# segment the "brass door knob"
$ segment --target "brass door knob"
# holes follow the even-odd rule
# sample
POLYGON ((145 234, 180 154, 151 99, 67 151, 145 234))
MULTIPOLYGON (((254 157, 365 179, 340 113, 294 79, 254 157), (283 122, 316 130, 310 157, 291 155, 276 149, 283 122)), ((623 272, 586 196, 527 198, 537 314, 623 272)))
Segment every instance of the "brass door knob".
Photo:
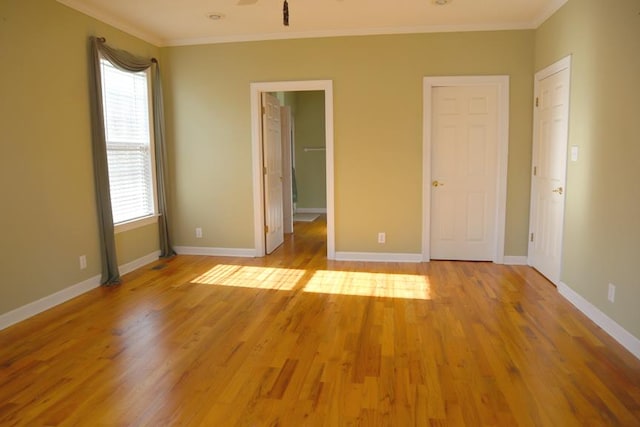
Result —
POLYGON ((433 188, 434 187, 442 186, 445 184, 436 180, 435 179, 432 183, 433 188))
POLYGON ((552 192, 557 193, 560 195, 564 194, 563 193, 563 187, 559 187, 553 190, 552 191, 552 192))

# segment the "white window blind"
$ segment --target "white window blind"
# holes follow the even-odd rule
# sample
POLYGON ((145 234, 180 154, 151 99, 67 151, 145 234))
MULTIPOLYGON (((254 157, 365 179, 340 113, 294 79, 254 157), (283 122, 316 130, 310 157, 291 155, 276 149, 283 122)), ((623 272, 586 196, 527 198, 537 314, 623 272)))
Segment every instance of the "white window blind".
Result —
POLYGON ((101 60, 105 131, 108 160, 110 191, 114 224, 123 223, 155 214, 154 171, 152 161, 153 157, 150 128, 148 77, 147 72, 129 72, 118 69, 105 59, 101 60))

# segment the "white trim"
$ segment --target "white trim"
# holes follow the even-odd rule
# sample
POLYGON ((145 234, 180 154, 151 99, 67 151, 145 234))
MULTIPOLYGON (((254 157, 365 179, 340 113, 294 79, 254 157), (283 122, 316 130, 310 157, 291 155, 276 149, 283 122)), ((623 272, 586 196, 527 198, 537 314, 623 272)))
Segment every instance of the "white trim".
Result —
POLYGON ((565 4, 569 0, 555 0, 537 17, 531 21, 499 23, 477 24, 416 26, 404 27, 385 27, 350 29, 305 31, 299 32, 258 33, 223 35, 194 38, 187 38, 163 39, 160 35, 140 30, 140 27, 125 20, 86 4, 84 0, 57 0, 57 2, 81 13, 89 16, 159 47, 168 47, 257 41, 295 39, 335 37, 380 35, 433 33, 520 30, 536 29, 565 4))
POLYGON ((96 19, 113 27, 154 45, 159 46, 164 46, 166 43, 160 38, 150 33, 140 30, 140 26, 123 21, 121 18, 114 16, 106 12, 98 10, 91 6, 86 4, 87 2, 83 0, 58 0, 56 1, 76 11, 96 19))
MULTIPOLYGON (((570 128, 571 76, 571 65, 572 55, 570 54, 537 72, 534 74, 534 89, 533 98, 535 104, 535 99, 539 96, 541 81, 564 70, 568 70, 568 87, 567 100, 568 104, 567 117, 567 131, 565 143, 565 149, 568 149, 570 128)), ((539 110, 534 103, 533 110, 532 151, 531 168, 530 175, 531 173, 529 227, 528 231, 529 235, 533 232, 537 207, 534 191, 536 183, 533 177, 532 172, 537 160, 536 157, 536 152, 538 136, 538 129, 537 125, 539 110)), ((560 269, 557 277, 553 277, 549 274, 546 275, 547 279, 559 287, 562 270, 562 256, 564 245, 564 229, 566 196, 563 202, 561 242, 560 259, 560 269)), ((531 255, 533 252, 534 245, 528 238, 528 250, 527 265, 535 267, 531 255)), ((568 166, 565 162, 565 178, 562 185, 566 190, 568 166)))
POLYGON ((534 30, 541 26, 544 22, 554 14, 563 6, 567 3, 568 0, 553 0, 532 23, 534 30))
POLYGON ((158 250, 157 251, 132 261, 123 265, 119 266, 119 271, 121 275, 127 274, 144 266, 154 262, 158 260, 162 251, 158 250))
POLYGON ((508 265, 528 265, 527 262, 527 256, 504 256, 503 260, 503 264, 508 265))
MULTIPOLYGON (((72 299, 100 286, 101 275, 97 275, 74 285, 68 287, 57 292, 25 305, 4 314, 0 315, 0 330, 27 319, 56 306, 72 299)), ((118 267, 120 274, 124 275, 153 262, 158 259, 161 252, 159 250, 118 267)))
MULTIPOLYGON (((116 224, 114 224, 114 234, 118 234, 127 231, 139 228, 156 223, 158 223, 159 214, 153 214, 151 215, 116 224)), ((154 193, 154 204, 157 204, 157 198, 154 193)), ((154 179, 154 187, 156 187, 155 178, 154 179)))
POLYGON ((379 253, 357 252, 336 252, 335 256, 335 260, 344 261, 353 261, 376 262, 391 262, 414 263, 418 263, 422 262, 422 255, 418 253, 379 253))
POLYGON ((251 258, 256 257, 256 253, 255 249, 247 248, 226 248, 204 247, 178 246, 174 246, 175 252, 180 255, 194 255, 213 256, 236 257, 251 258))
POLYGON ((101 275, 97 275, 47 296, 27 304, 4 314, 0 315, 0 330, 4 329, 10 326, 36 315, 85 293, 100 286, 101 275))
POLYGON ((264 192, 262 175, 263 171, 262 162, 261 101, 261 93, 266 92, 313 91, 324 91, 325 101, 325 135, 326 157, 326 170, 327 258, 335 259, 334 194, 334 127, 333 104, 333 82, 329 80, 310 80, 306 81, 256 82, 250 84, 251 104, 251 128, 253 167, 254 237, 255 250, 253 256, 265 256, 264 215, 264 192))
POLYGON ((633 354, 636 358, 640 359, 640 340, 629 332, 616 322, 564 283, 560 282, 558 285, 558 292, 566 299, 583 313, 591 320, 633 354))
MULTIPOLYGON (((571 65, 571 61, 572 55, 570 54, 539 71, 535 73, 534 78, 534 83, 539 84, 540 81, 545 79, 557 73, 566 69, 570 69, 571 65)), ((534 94, 538 93, 534 89, 534 94)))
POLYGON ((537 21, 470 25, 443 25, 400 27, 388 27, 353 29, 331 30, 323 30, 296 32, 265 33, 261 34, 252 33, 246 34, 220 35, 197 38, 185 38, 168 40, 160 47, 169 46, 167 47, 210 44, 275 40, 357 36, 387 35, 402 34, 414 34, 456 32, 494 31, 513 30, 520 30, 535 29, 537 21))
POLYGON ((320 214, 326 214, 328 209, 324 208, 295 208, 295 213, 301 213, 320 214))
MULTIPOLYGON (((154 82, 152 81, 151 68, 141 71, 145 74, 144 79, 146 81, 147 91, 146 98, 148 119, 146 123, 148 130, 148 139, 146 139, 149 148, 148 165, 150 173, 150 187, 153 206, 152 213, 128 219, 114 224, 114 233, 116 234, 153 224, 157 224, 159 214, 157 188, 157 180, 154 125, 153 91, 154 82)), ((105 69, 109 68, 121 73, 126 74, 130 77, 136 74, 124 71, 118 68, 110 59, 99 53, 100 65, 102 75, 103 103, 103 107, 106 112, 107 108, 107 102, 106 93, 108 93, 105 69)), ((110 142, 106 139, 107 154, 110 150, 110 142)), ((105 128, 107 128, 107 117, 105 114, 104 123, 105 128)), ((121 149, 113 149, 112 150, 118 151, 121 149)))
POLYGON ((498 145, 496 203, 495 234, 495 250, 492 261, 499 264, 504 263, 504 255, 506 215, 509 131, 509 76, 443 76, 441 77, 424 77, 423 82, 423 204, 422 261, 430 261, 430 235, 431 159, 431 134, 432 92, 435 87, 452 86, 496 86, 498 93, 498 145))

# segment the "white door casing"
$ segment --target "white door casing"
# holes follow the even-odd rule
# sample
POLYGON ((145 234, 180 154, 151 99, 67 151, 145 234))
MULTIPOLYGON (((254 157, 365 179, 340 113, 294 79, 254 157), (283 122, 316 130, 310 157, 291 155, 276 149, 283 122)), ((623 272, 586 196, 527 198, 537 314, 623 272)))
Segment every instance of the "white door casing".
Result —
POLYGON ((323 91, 325 99, 325 130, 326 164, 327 230, 327 259, 335 259, 334 193, 334 131, 333 108, 333 82, 329 80, 310 80, 306 81, 260 82, 250 83, 251 108, 251 125, 253 172, 254 229, 255 256, 261 257, 266 254, 266 246, 264 230, 264 198, 263 165, 261 115, 261 94, 267 92, 310 91, 323 91))
POLYGON ((497 88, 493 86, 451 86, 434 88, 433 92, 431 161, 432 185, 431 212, 431 236, 430 247, 431 259, 482 261, 493 260, 495 248, 495 228, 497 160, 497 88))
POLYGON ((456 76, 452 77, 428 77, 424 78, 423 179, 423 239, 422 260, 427 261, 433 258, 445 259, 489 260, 502 264, 504 257, 508 140, 509 76, 456 76))
POLYGON ((570 92, 570 56, 565 58, 536 73, 534 83, 534 116, 530 221, 530 229, 528 253, 528 263, 556 285, 560 283, 566 180, 568 137, 568 127, 570 92))
POLYGON ((281 116, 279 100, 275 96, 268 93, 262 93, 263 154, 264 194, 265 230, 266 253, 270 254, 284 242, 283 214, 282 159, 281 116))

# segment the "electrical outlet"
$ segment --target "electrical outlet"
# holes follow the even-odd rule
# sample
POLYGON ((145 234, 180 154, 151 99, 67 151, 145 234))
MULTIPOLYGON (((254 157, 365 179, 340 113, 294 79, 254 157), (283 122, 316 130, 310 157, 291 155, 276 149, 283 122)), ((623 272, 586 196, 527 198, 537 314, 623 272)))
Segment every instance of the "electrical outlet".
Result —
POLYGON ((82 270, 87 268, 87 264, 86 255, 82 255, 79 257, 79 261, 80 269, 82 270))
POLYGON ((614 284, 610 283, 608 285, 608 300, 613 303, 614 301, 615 303, 615 292, 616 288, 614 284))
POLYGON ((202 228, 198 227, 195 230, 195 234, 196 238, 202 238, 202 228))
POLYGON ((379 232, 378 235, 378 243, 380 244, 384 244, 386 241, 386 233, 384 232, 379 232))

